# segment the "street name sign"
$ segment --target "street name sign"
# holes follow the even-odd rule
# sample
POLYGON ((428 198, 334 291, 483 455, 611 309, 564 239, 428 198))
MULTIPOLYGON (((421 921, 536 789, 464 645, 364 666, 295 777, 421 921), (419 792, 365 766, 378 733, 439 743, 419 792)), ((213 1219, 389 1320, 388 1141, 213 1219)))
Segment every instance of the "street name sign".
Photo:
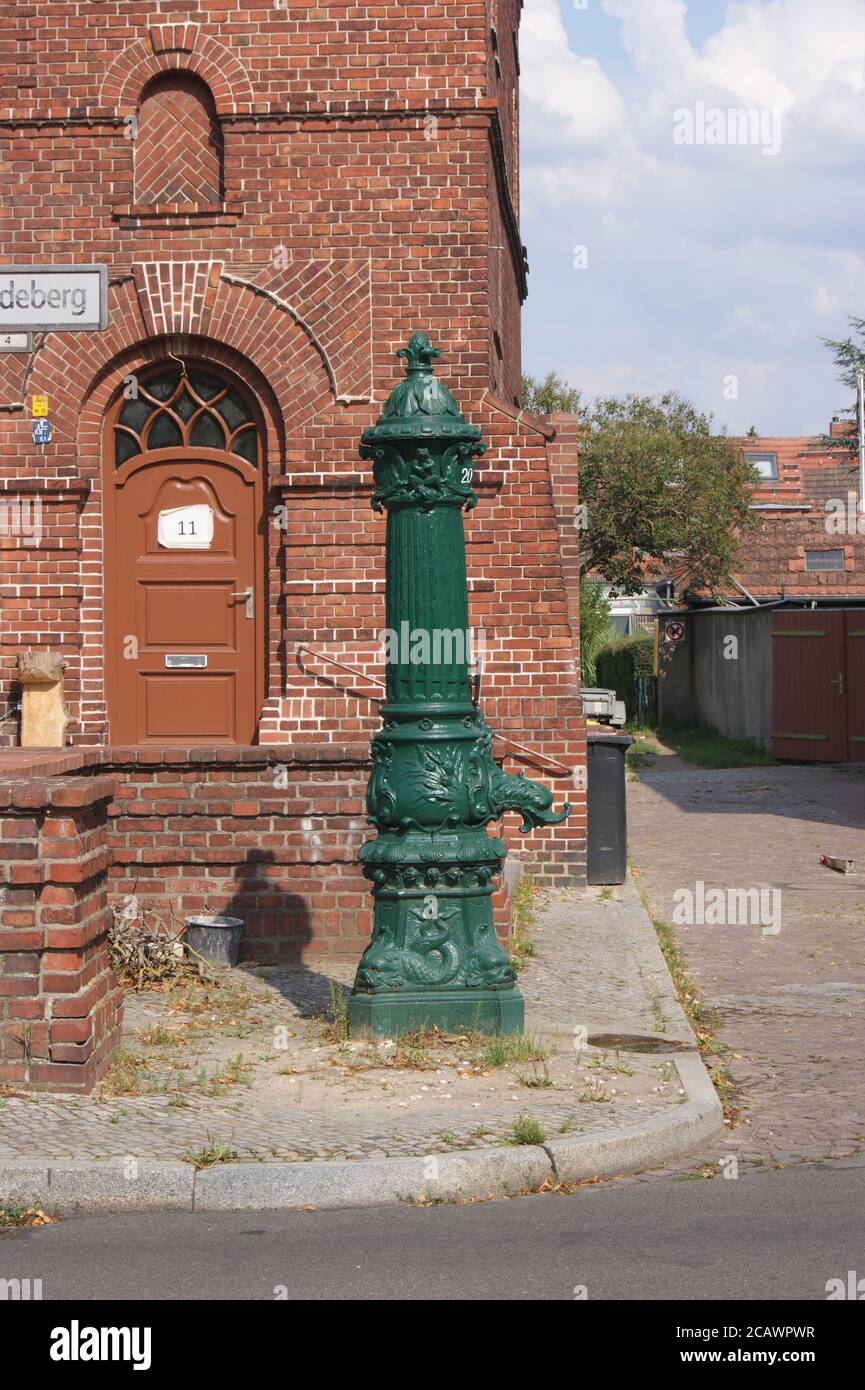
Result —
POLYGON ((108 266, 92 265, 16 265, 0 267, 0 333, 46 331, 102 331, 108 326, 108 266))

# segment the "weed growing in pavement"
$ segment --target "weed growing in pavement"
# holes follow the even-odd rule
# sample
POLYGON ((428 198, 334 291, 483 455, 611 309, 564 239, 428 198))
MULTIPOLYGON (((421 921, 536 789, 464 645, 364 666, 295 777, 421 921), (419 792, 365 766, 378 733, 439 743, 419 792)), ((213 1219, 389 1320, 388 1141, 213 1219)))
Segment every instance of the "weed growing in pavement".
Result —
POLYGON ((201 1150, 189 1152, 184 1156, 184 1160, 193 1163, 198 1170, 221 1163, 231 1162, 237 1160, 238 1153, 223 1141, 213 1139, 212 1135, 208 1134, 206 1143, 201 1150))
POLYGON ((542 1145, 545 1141, 545 1133, 538 1121, 524 1115, 519 1115, 512 1123, 513 1138, 504 1142, 520 1145, 542 1145))

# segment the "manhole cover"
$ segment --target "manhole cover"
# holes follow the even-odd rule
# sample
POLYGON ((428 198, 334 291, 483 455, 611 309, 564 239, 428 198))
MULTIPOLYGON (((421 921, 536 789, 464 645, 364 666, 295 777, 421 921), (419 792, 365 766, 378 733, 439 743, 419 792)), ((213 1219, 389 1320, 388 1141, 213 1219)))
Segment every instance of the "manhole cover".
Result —
POLYGON ((658 1053, 688 1051, 693 1049, 693 1044, 657 1035, 636 1035, 619 1033, 589 1035, 587 1040, 589 1045, 599 1048, 620 1051, 631 1051, 647 1053, 658 1053))

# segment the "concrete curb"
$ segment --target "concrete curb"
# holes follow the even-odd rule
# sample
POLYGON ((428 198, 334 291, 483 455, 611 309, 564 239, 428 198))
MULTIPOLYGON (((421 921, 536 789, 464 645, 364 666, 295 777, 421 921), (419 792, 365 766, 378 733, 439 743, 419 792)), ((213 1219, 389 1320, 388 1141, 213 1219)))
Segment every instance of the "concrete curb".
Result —
MULTIPOLYGON (((60 1160, 0 1160, 0 1204, 19 1206, 38 1205, 54 1214, 156 1210, 204 1211, 349 1208, 499 1198, 533 1190, 545 1183, 572 1182, 651 1169, 724 1135, 722 1108, 698 1052, 669 1053, 677 1069, 685 1097, 682 1103, 641 1123, 594 1135, 565 1137, 537 1146, 498 1146, 463 1152, 378 1160, 235 1163, 197 1170, 187 1162, 88 1161, 60 1160)), ((648 994, 663 1004, 666 1040, 693 1043, 693 1037, 677 997, 654 932, 632 883, 625 885, 627 910, 634 915, 634 949, 648 994)))

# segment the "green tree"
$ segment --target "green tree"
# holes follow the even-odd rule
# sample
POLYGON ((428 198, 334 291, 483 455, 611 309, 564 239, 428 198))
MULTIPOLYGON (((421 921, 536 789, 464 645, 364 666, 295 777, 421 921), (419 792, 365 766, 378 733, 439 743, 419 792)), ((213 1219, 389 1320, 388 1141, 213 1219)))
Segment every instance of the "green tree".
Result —
POLYGON ((580 606, 580 638, 581 684, 585 687, 594 687, 597 682, 596 662, 598 653, 607 643, 612 641, 619 635, 610 620, 610 608, 600 584, 583 578, 580 582, 579 598, 580 606))
POLYGON ((543 415, 558 412, 577 413, 582 398, 579 389, 571 387, 554 372, 549 372, 542 382, 525 374, 522 379, 522 400, 524 409, 534 414, 543 415))
MULTIPOLYGON (((824 338, 820 341, 832 351, 834 363, 838 369, 837 380, 855 392, 852 405, 838 412, 841 417, 847 417, 855 426, 858 422, 858 372, 865 367, 865 319, 852 316, 847 316, 851 331, 846 339, 836 340, 824 338)), ((813 442, 820 447, 852 454, 858 450, 857 432, 853 430, 849 435, 837 437, 822 435, 813 442)))
POLYGON ((673 571, 687 576, 690 586, 714 589, 728 583, 738 555, 738 534, 755 520, 749 508, 756 472, 744 462, 741 450, 725 436, 713 432, 711 419, 673 393, 657 399, 632 395, 622 398, 599 398, 583 415, 579 468, 580 503, 585 506, 585 526, 581 531, 581 573, 597 572, 621 593, 638 592, 648 580, 673 571))

